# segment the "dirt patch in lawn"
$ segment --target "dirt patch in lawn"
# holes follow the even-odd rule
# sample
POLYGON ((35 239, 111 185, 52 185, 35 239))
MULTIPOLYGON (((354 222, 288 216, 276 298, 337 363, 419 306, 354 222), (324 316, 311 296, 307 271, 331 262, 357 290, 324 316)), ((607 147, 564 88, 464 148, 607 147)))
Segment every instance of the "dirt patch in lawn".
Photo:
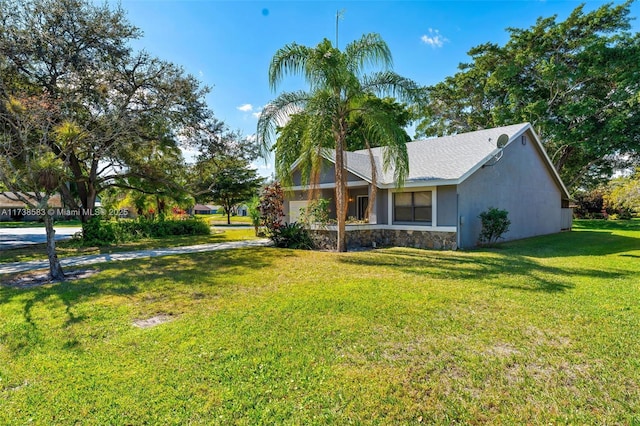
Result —
MULTIPOLYGON (((36 271, 12 276, 6 282, 0 282, 0 286, 10 287, 14 288, 27 289, 49 284, 57 284, 64 281, 52 280, 47 271, 36 271)), ((87 278, 96 274, 100 271, 96 269, 82 269, 84 270, 65 271, 65 281, 63 282, 87 278)))
POLYGON ((136 327, 145 329, 146 328, 154 327, 161 324, 171 321, 174 319, 171 315, 160 314, 150 318, 144 319, 138 319, 133 321, 133 325, 136 327))

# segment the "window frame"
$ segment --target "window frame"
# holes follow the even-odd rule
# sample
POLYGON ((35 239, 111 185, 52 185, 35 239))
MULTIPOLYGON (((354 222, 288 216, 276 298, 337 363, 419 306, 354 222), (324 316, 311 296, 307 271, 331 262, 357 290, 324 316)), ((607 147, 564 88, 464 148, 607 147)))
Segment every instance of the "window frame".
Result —
POLYGON ((433 226, 435 213, 434 204, 435 191, 432 189, 423 189, 425 190, 394 192, 392 194, 392 224, 418 224, 424 226, 433 226), (405 209, 409 208, 411 211, 411 219, 397 219, 397 211, 398 207, 396 204, 396 196, 401 194, 404 195, 411 194, 411 206, 398 206, 405 209), (416 193, 429 193, 431 202, 429 206, 423 205, 416 205, 416 193), (430 220, 416 220, 416 210, 428 208, 430 209, 430 220))

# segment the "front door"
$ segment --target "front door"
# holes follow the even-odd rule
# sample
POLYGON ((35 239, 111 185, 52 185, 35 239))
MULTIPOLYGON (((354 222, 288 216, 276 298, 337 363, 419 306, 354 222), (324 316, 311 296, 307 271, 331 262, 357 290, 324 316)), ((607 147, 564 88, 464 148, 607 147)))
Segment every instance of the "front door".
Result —
POLYGON ((368 196, 357 196, 357 219, 359 220, 363 220, 367 219, 366 214, 368 206, 368 202, 369 198, 368 196))

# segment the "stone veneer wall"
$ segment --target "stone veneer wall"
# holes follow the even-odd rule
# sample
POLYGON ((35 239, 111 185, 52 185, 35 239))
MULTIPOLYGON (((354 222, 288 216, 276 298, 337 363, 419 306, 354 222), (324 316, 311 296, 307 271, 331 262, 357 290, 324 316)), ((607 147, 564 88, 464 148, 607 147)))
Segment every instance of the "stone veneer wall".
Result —
MULTIPOLYGON (((385 246, 411 247, 418 248, 444 250, 457 250, 457 236, 456 232, 444 232, 388 229, 351 229, 346 231, 346 240, 347 250, 365 247, 372 247, 374 242, 376 247, 385 246)), ((317 248, 328 250, 335 250, 336 246, 336 239, 337 231, 317 229, 318 230, 310 230, 310 234, 317 248)))

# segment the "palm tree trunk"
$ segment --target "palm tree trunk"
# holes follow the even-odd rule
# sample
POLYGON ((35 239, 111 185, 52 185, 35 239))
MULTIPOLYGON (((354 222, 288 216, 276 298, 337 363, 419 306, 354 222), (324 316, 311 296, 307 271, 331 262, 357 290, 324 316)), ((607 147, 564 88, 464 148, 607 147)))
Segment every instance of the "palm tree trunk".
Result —
POLYGON ((346 252, 346 225, 347 203, 347 198, 346 177, 344 159, 344 139, 339 137, 336 139, 336 148, 335 175, 336 189, 335 187, 336 197, 337 233, 337 246, 336 250, 339 252, 346 252))
POLYGON ((45 213, 44 220, 46 231, 46 249, 49 262, 50 276, 51 279, 57 281, 64 281, 65 276, 59 261, 57 257, 55 245, 55 231, 53 227, 53 217, 47 213, 45 213))

